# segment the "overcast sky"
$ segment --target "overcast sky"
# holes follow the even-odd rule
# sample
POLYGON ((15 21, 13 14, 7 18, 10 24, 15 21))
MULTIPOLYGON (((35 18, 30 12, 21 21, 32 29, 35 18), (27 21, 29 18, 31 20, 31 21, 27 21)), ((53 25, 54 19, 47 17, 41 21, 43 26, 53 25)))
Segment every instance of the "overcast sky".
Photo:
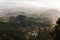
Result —
POLYGON ((0 8, 5 8, 18 7, 31 7, 29 6, 33 7, 31 6, 35 7, 33 6, 37 7, 41 7, 52 8, 60 8, 60 0, 0 0, 0 8))

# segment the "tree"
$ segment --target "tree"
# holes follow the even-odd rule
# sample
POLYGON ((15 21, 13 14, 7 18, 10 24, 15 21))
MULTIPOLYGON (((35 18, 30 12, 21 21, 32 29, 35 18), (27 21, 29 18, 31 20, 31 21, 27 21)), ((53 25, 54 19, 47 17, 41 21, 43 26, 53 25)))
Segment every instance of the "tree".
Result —
POLYGON ((3 22, 3 18, 1 16, 0 18, 0 22, 3 22))
POLYGON ((60 17, 56 23, 58 24, 55 26, 55 31, 56 35, 54 39, 55 40, 60 40, 60 17))
POLYGON ((17 15, 17 20, 21 21, 22 23, 25 19, 27 17, 23 15, 19 15, 18 17, 17 15))
POLYGON ((23 15, 19 15, 18 17, 17 15, 17 19, 16 17, 18 24, 19 22, 19 25, 23 27, 24 26, 26 25, 26 21, 25 23, 27 17, 23 15))

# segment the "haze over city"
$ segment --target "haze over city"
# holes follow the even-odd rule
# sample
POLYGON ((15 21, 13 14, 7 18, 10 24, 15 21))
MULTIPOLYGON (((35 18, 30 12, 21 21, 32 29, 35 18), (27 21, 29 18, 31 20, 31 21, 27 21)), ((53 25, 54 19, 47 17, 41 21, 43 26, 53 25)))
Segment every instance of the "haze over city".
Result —
POLYGON ((60 5, 60 0, 0 0, 0 16, 4 16, 5 18, 6 14, 12 14, 10 15, 14 14, 12 15, 18 15, 20 13, 17 13, 22 11, 25 12, 29 14, 34 14, 41 15, 39 14, 44 13, 51 14, 52 19, 56 20, 59 16, 60 18, 60 7, 59 3, 60 5), (43 12, 42 13, 42 11, 43 11, 43 12))

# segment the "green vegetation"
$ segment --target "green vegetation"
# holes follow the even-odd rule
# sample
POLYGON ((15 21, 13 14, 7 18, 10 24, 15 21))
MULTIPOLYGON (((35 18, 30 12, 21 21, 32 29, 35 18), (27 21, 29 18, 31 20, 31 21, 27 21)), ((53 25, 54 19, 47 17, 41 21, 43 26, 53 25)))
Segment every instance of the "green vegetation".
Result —
POLYGON ((55 26, 55 31, 54 31, 56 35, 54 39, 55 40, 60 40, 60 17, 56 23, 58 24, 55 26))
MULTIPOLYGON (((34 18, 25 16, 24 15, 20 15, 16 17, 13 16, 9 17, 9 18, 8 22, 3 22, 2 18, 0 18, 0 40, 54 40, 55 39, 55 35, 57 35, 57 31, 52 31, 54 30, 51 31, 50 29, 48 29, 49 26, 50 28, 50 24, 46 24, 45 22, 47 21, 43 22, 45 23, 41 22, 43 19, 41 20, 40 18, 38 21, 38 18, 34 18), (40 19, 41 21, 39 21, 40 19), (48 27, 46 28, 44 27, 48 27)), ((59 27, 60 25, 60 19, 59 21, 58 19, 59 22, 56 23, 59 24, 55 27, 59 27)), ((59 31, 60 31, 60 29, 58 29, 59 31)), ((49 23, 48 20, 47 22, 49 23)), ((56 30, 56 28, 54 29, 56 30)), ((59 33, 60 33, 60 32, 59 32, 59 33)))

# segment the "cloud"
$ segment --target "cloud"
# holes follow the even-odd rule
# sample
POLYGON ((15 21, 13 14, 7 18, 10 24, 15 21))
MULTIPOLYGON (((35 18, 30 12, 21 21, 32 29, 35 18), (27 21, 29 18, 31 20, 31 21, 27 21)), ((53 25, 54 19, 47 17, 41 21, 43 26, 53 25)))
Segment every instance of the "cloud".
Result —
POLYGON ((17 7, 23 7, 23 6, 27 7, 31 6, 29 7, 35 6, 40 7, 53 8, 60 8, 60 0, 0 0, 0 8, 4 8, 8 7, 6 8, 17 7))

